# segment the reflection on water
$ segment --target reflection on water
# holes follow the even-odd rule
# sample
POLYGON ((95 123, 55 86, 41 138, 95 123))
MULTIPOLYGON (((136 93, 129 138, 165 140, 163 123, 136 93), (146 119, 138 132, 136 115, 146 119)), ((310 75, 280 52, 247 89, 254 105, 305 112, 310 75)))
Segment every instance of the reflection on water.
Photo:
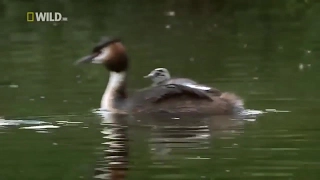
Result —
MULTIPOLYGON (((103 130, 101 131, 102 135, 105 140, 102 144, 100 158, 95 169, 95 178, 104 179, 124 179, 128 174, 143 173, 150 170, 150 173, 138 176, 145 178, 175 179, 177 178, 188 179, 191 174, 185 174, 176 170, 181 169, 180 161, 209 161, 213 158, 204 152, 212 151, 215 143, 215 139, 234 139, 244 133, 244 126, 247 121, 240 119, 232 119, 227 116, 218 116, 201 118, 195 119, 190 117, 178 118, 147 116, 133 117, 122 115, 113 115, 107 112, 101 111, 94 111, 101 116, 102 126, 103 130), (144 167, 140 173, 140 167, 135 165, 137 152, 132 148, 129 149, 130 142, 136 144, 148 142, 146 146, 142 150, 140 146, 138 152, 144 152, 140 158, 149 162, 143 165, 144 167), (151 172, 160 170, 160 172, 151 172), (133 165, 128 168, 130 164, 133 165)), ((237 148, 238 144, 234 143, 231 148, 237 148)), ((204 174, 199 177, 205 177, 209 175, 204 174)))
MULTIPOLYGON (((313 129, 308 130, 276 127, 272 129, 256 130, 262 118, 272 118, 285 117, 287 113, 266 113, 253 122, 222 116, 207 117, 195 119, 191 117, 178 118, 162 117, 134 117, 122 115, 115 115, 105 112, 100 112, 98 116, 87 115, 83 116, 59 116, 48 119, 40 117, 41 121, 27 120, 8 120, 8 122, 16 122, 16 125, 6 126, 6 130, 0 129, 4 133, 1 139, 5 155, 15 142, 12 140, 16 128, 28 140, 24 143, 25 155, 34 158, 36 151, 39 163, 36 169, 41 165, 57 166, 65 163, 64 169, 55 168, 51 171, 60 171, 67 173, 66 177, 74 177, 85 179, 92 177, 96 179, 160 179, 191 179, 230 178, 281 178, 294 177, 296 172, 303 172, 302 169, 307 170, 311 173, 317 171, 318 161, 312 157, 318 150, 312 147, 319 133, 313 129), (46 156, 48 152, 61 156, 60 150, 65 151, 67 158, 56 160, 46 156), (59 129, 50 129, 50 125, 43 124, 51 124, 51 126, 60 126, 59 129), (34 129, 32 131, 24 130, 20 128, 34 129), (38 148, 30 148, 35 145, 38 143, 38 148), (46 129, 46 134, 33 132, 44 132, 46 129), (31 137, 37 141, 32 142, 31 137), (82 122, 76 121, 80 118, 82 122), (17 125, 18 121, 22 124, 17 125), (46 145, 49 141, 50 146, 46 145), (309 156, 304 155, 306 152, 309 156)), ((20 167, 22 172, 31 172, 36 168, 29 165, 33 162, 26 160, 20 167)), ((25 177, 34 177, 31 174, 25 177)), ((21 157, 17 156, 12 159, 21 157)), ((0 165, 4 165, 3 161, 0 165)))
POLYGON ((102 122, 101 124, 103 128, 101 132, 105 141, 102 143, 103 147, 101 150, 103 152, 102 155, 97 163, 94 174, 94 178, 100 179, 121 180, 125 179, 127 175, 128 171, 129 151, 128 123, 127 117, 122 115, 116 115, 105 113, 102 117, 102 122))

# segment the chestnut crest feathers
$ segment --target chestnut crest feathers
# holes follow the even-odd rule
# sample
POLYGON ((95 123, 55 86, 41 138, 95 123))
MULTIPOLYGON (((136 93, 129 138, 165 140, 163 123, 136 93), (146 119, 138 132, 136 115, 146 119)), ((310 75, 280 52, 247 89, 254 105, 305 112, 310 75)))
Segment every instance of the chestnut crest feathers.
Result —
POLYGON ((95 47, 92 49, 92 53, 96 53, 100 52, 103 48, 109 46, 111 44, 118 42, 122 42, 121 39, 117 38, 107 37, 102 37, 99 43, 97 43, 95 47))
POLYGON ((76 64, 85 63, 87 62, 95 64, 103 64, 108 70, 116 72, 122 72, 127 70, 128 66, 128 60, 125 48, 121 42, 120 38, 103 37, 100 41, 92 50, 92 51, 91 55, 86 56, 77 61, 76 64))

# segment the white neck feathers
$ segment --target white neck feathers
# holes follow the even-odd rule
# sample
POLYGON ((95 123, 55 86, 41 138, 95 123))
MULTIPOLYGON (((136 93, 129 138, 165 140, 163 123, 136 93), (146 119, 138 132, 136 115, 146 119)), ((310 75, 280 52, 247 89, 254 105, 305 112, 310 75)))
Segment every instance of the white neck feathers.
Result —
POLYGON ((126 72, 119 72, 121 73, 114 72, 110 72, 108 84, 102 98, 101 103, 101 109, 110 110, 114 109, 114 101, 116 96, 116 92, 123 84, 126 78, 126 72))

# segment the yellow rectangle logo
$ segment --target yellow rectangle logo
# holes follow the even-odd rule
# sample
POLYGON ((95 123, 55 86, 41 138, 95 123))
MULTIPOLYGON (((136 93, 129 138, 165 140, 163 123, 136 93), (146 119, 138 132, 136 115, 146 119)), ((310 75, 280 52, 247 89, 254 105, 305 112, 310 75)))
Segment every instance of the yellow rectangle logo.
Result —
POLYGON ((27 12, 27 22, 34 22, 34 12, 27 12))

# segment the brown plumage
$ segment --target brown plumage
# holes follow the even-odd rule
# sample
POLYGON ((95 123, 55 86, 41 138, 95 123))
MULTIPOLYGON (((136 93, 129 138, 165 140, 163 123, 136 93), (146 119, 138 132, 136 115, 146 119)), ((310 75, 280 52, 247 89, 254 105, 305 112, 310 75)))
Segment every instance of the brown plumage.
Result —
POLYGON ((104 38, 93 50, 91 55, 85 57, 77 61, 77 64, 87 62, 98 64, 103 64, 110 73, 108 85, 101 101, 101 108, 117 113, 194 113, 218 115, 223 115, 232 114, 235 109, 242 109, 243 104, 241 99, 235 95, 231 95, 230 93, 225 93, 220 96, 214 96, 202 90, 178 84, 166 84, 148 88, 138 92, 129 99, 126 92, 126 76, 129 65, 128 57, 126 53, 125 48, 119 39, 104 38))

